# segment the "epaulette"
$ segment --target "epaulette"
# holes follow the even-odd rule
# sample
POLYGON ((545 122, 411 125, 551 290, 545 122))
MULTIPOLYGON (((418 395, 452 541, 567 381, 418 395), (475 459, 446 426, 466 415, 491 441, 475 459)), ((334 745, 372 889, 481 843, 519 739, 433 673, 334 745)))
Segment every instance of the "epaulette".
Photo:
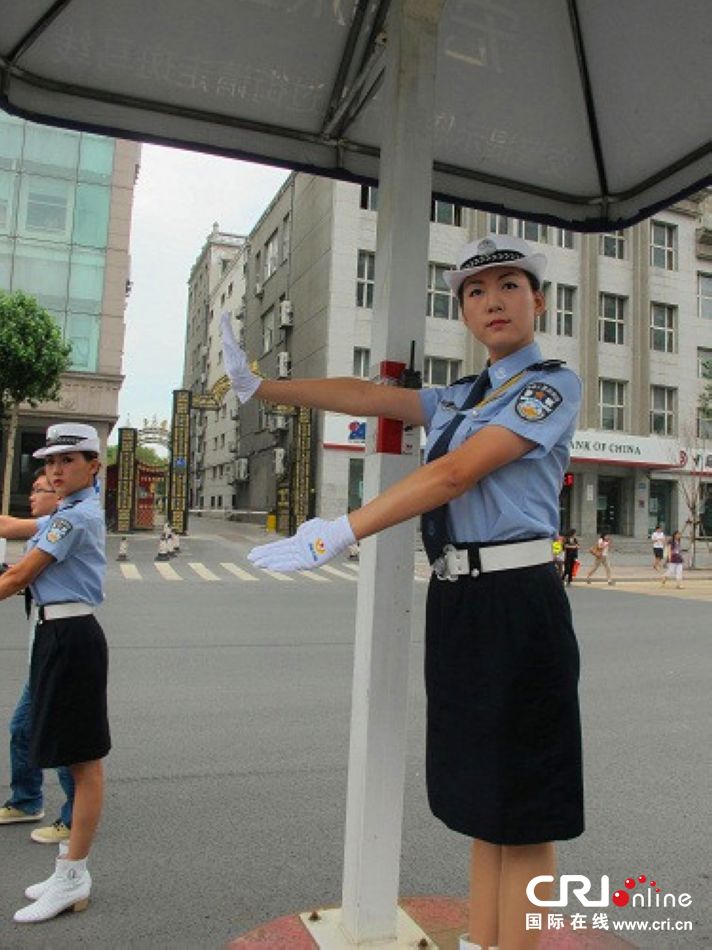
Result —
POLYGON ((555 370, 566 364, 565 360, 551 359, 534 363, 527 367, 527 370, 555 370))

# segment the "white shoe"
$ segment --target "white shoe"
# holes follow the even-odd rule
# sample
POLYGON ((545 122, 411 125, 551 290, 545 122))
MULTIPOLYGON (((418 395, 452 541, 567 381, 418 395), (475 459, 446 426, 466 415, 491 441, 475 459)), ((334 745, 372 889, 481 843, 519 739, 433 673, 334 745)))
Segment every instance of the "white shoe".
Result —
MULTIPOLYGON (((56 870, 49 878, 42 882, 27 887, 25 891, 25 896, 31 900, 38 900, 42 895, 55 877, 56 870)), ((58 858, 66 858, 69 848, 69 844, 66 840, 59 843, 59 849, 58 858)))
POLYGON ((70 908, 76 912, 86 909, 91 889, 91 878, 86 866, 86 859, 71 861, 65 858, 57 858, 54 874, 46 881, 29 888, 34 894, 36 888, 44 888, 34 903, 16 912, 13 919, 18 923, 39 923, 50 919, 70 908))

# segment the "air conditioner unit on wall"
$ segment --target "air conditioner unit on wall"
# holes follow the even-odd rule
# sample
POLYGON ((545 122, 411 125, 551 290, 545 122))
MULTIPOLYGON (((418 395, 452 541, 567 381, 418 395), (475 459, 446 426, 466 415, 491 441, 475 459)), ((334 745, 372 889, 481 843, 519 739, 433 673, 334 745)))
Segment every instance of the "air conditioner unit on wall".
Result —
POLYGON ((274 448, 274 469, 276 475, 282 475, 285 473, 286 461, 286 450, 280 447, 274 448))
POLYGON ((267 425, 268 431, 274 432, 277 431, 283 431, 287 429, 288 425, 288 421, 286 416, 280 413, 268 414, 267 421, 267 425))
POLYGON ((291 375, 291 358, 289 353, 285 351, 278 354, 277 367, 278 372, 277 374, 279 378, 289 378, 291 375))
POLYGON ((241 458, 238 458, 235 463, 235 476, 237 481, 245 482, 249 479, 249 459, 245 457, 241 458))
POLYGON ((260 297, 263 295, 263 287, 261 281, 257 280, 254 287, 255 296, 260 297))
POLYGON ((290 300, 284 300, 280 302, 279 309, 279 327, 293 327, 293 306, 290 300))
POLYGON ((236 441, 232 441, 228 443, 228 451, 233 454, 237 451, 237 443, 236 441))

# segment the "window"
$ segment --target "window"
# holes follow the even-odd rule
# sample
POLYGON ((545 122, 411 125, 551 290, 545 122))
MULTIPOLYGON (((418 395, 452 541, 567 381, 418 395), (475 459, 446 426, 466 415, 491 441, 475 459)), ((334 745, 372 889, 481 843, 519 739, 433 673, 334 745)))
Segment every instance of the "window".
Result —
POLYGON ((290 252, 291 232, 291 219, 288 213, 284 218, 282 224, 282 261, 284 262, 288 260, 290 252))
POLYGON ((256 285, 261 283, 262 279, 261 266, 261 252, 257 251, 254 258, 255 264, 254 263, 255 268, 254 272, 255 280, 256 285))
POLYGON ((712 274, 698 274, 698 314, 701 319, 705 319, 712 320, 712 274))
POLYGON ((70 368, 75 371, 96 372, 97 364, 99 344, 100 320, 99 316, 79 314, 68 314, 64 333, 65 341, 72 346, 70 368))
POLYGON ((430 219, 432 222, 461 227, 462 217, 462 210, 461 206, 448 202, 433 199, 431 202, 431 210, 430 219))
POLYGON ((68 309, 73 312, 88 314, 100 314, 103 294, 105 255, 99 251, 81 248, 74 248, 71 253, 68 304, 68 309))
POLYGON ((536 222, 521 220, 517 220, 516 224, 517 226, 516 231, 518 236, 528 241, 545 243, 547 239, 547 226, 536 222))
POLYGON ((697 374, 698 378, 708 379, 712 379, 712 349, 706 349, 698 348, 697 353, 697 374))
POLYGON ((221 296, 221 306, 224 306, 226 297, 225 293, 222 293, 221 296))
POLYGON ((599 239, 599 253, 604 256, 621 260, 625 258, 625 232, 621 230, 600 234, 599 239))
POLYGON ((216 435, 213 439, 213 450, 217 450, 218 442, 217 436, 216 435))
POLYGON ((651 393, 650 431, 654 434, 670 436, 674 434, 674 425, 676 394, 676 390, 671 388, 659 386, 651 386, 651 393))
POLYGON ((555 245, 562 248, 569 249, 574 249, 574 232, 570 230, 561 228, 555 228, 555 245))
POLYGON ((677 227, 657 221, 652 221, 650 227, 651 250, 650 261, 652 266, 673 270, 677 269, 677 227))
POLYGON ((430 262, 428 268, 427 311, 428 316, 446 319, 457 319, 456 301, 444 279, 444 274, 452 268, 448 266, 430 262))
POLYGON ((535 319, 535 331, 545 333, 547 332, 548 322, 548 314, 550 303, 550 290, 551 286, 550 282, 544 282, 542 286, 542 291, 545 302, 545 308, 542 313, 537 315, 535 319))
POLYGON ((556 322, 556 333, 560 336, 564 336, 573 337, 574 306, 575 292, 575 288, 569 286, 558 284, 557 289, 556 322))
POLYGON ((74 186, 69 182, 58 179, 41 178, 34 176, 22 176, 21 185, 21 207, 25 213, 20 215, 21 219, 19 226, 20 233, 29 237, 37 237, 49 240, 68 240, 71 228, 71 220, 74 201, 74 186))
POLYGON ((461 364, 460 360, 435 357, 425 357, 424 364, 424 371, 423 386, 448 386, 457 380, 461 373, 461 364))
POLYGON ((370 358, 370 349, 366 348, 354 348, 353 355, 353 375, 357 377, 366 379, 369 378, 370 358))
MULTIPOLYGON (((697 438, 704 440, 712 440, 712 415, 705 413, 700 407, 697 412, 697 438)), ((710 503, 712 503, 712 498, 710 498, 710 503)))
POLYGON ((364 210, 377 211, 378 207, 378 188, 376 187, 365 185, 360 185, 360 208, 364 210))
POLYGON ((598 336, 599 342, 618 344, 624 344, 626 298, 602 292, 599 296, 599 319, 598 336))
POLYGON ((8 234, 14 233, 14 211, 16 183, 17 176, 13 173, 4 171, 0 171, 0 232, 8 234))
POLYGON ((106 184, 110 184, 114 157, 114 140, 93 134, 83 133, 81 137, 78 176, 81 181, 86 181, 106 184))
POLYGON ((110 189, 99 185, 85 184, 80 182, 77 186, 76 191, 72 240, 77 244, 103 249, 107 246, 110 202, 110 189))
POLYGON ((511 225, 510 219, 507 216, 494 214, 488 214, 488 228, 490 233, 497 234, 509 234, 511 225))
POLYGON ((625 426, 624 420, 625 414, 625 383, 613 380, 599 379, 600 428, 604 430, 623 430, 625 426))
POLYGON ((652 302, 651 307, 650 342, 651 349, 661 352, 675 353, 675 345, 676 307, 652 302))
POLYGON ((273 345, 274 335, 274 308, 270 308, 266 313, 261 316, 262 355, 268 353, 271 349, 273 345))
POLYGON ((268 239, 265 245, 264 264, 264 279, 266 280, 277 270, 278 264, 278 232, 276 229, 268 239))
POLYGON ((375 269, 375 254, 372 252, 359 250, 358 257, 356 291, 356 303, 358 307, 373 308, 375 269))
POLYGON ((220 435, 220 447, 223 448, 225 447, 225 437, 224 433, 220 435))

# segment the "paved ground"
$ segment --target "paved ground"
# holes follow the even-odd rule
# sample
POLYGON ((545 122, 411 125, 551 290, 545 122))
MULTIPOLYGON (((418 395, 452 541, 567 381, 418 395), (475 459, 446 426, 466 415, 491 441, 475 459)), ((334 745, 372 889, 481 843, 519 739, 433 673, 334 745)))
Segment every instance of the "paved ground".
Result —
MULTIPOLYGON (((23 904, 22 888, 48 874, 53 851, 30 842, 28 826, 1 827, 0 938, 1 948, 213 948, 271 918, 319 904, 339 904, 356 583, 354 565, 337 564, 344 577, 323 572, 323 580, 263 578, 249 582, 222 566, 228 563, 250 571, 245 555, 259 530, 230 525, 197 523, 180 556, 171 563, 182 581, 168 581, 154 568, 155 539, 131 540, 131 558, 143 580, 128 581, 115 561, 116 539, 111 540, 107 600, 100 616, 111 641, 111 706, 114 749, 108 761, 109 784, 105 820, 91 861, 96 893, 89 911, 25 930, 11 924, 11 913, 23 904), (188 564, 201 564, 220 580, 208 580, 188 564)), ((588 833, 561 847, 561 873, 609 874, 615 888, 628 876, 655 875, 665 892, 692 893, 693 935, 638 939, 639 947, 712 947, 712 901, 709 884, 709 676, 712 649, 708 581, 694 579, 681 592, 662 590, 654 583, 622 582, 615 587, 579 585, 570 591, 581 648, 588 833)), ((468 843, 439 825, 429 814, 423 787, 422 619, 426 584, 415 583, 402 879, 402 894, 464 895, 468 843)), ((26 672, 25 635, 19 600, 1 605, 0 720, 7 722, 26 672)), ((48 777, 48 817, 52 819, 61 799, 53 776, 48 777)), ((0 786, 8 785, 7 755, 0 749, 0 786)), ((678 910, 656 913, 675 921, 685 919, 678 910)), ((638 911, 639 919, 654 919, 655 911, 638 911)))

